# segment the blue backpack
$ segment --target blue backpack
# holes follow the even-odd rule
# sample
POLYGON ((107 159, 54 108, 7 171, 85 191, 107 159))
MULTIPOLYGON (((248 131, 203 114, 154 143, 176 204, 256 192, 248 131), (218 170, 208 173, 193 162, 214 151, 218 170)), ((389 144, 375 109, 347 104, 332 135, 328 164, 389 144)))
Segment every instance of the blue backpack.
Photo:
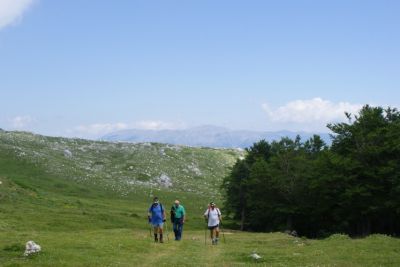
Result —
MULTIPOLYGON (((161 214, 165 213, 164 212, 163 206, 160 202, 159 204, 161 208, 161 214)), ((154 202, 150 208, 150 212, 153 212, 153 208, 157 205, 154 204, 154 202)))

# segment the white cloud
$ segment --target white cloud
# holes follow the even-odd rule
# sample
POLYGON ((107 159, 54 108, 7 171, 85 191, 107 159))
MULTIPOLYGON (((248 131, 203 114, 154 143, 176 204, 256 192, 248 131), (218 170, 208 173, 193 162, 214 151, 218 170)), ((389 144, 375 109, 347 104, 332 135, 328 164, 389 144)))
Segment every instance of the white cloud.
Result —
POLYGON ((170 130, 177 129, 181 129, 185 127, 184 123, 180 122, 178 123, 159 121, 141 121, 135 123, 134 128, 140 129, 151 130, 166 130, 166 129, 170 130))
POLYGON ((35 0, 0 0, 0 29, 6 27, 6 26, 16 22, 21 19, 23 14, 34 1, 35 0))
POLYGON ((30 116, 16 116, 10 120, 12 128, 21 130, 32 124, 35 120, 30 116))
POLYGON ((126 123, 122 122, 116 123, 97 123, 86 125, 80 125, 71 129, 67 131, 68 136, 86 138, 92 139, 97 138, 109 133, 121 130, 132 129, 157 130, 170 129, 179 129, 184 127, 184 123, 175 123, 160 121, 154 121, 151 120, 147 121, 140 121, 132 123, 126 123))
POLYGON ((115 131, 127 129, 129 128, 128 124, 124 123, 94 123, 96 124, 84 125, 80 125, 69 131, 69 133, 76 134, 81 137, 90 137, 103 135, 103 134, 115 131))
POLYGON ((321 131, 327 131, 326 126, 327 123, 343 121, 346 119, 344 112, 355 114, 362 108, 362 104, 354 104, 347 102, 342 102, 334 103, 328 100, 324 100, 320 98, 314 98, 307 100, 297 100, 289 102, 284 105, 274 109, 266 103, 262 104, 262 108, 266 112, 270 126, 276 125, 278 127, 284 127, 290 130, 321 131))

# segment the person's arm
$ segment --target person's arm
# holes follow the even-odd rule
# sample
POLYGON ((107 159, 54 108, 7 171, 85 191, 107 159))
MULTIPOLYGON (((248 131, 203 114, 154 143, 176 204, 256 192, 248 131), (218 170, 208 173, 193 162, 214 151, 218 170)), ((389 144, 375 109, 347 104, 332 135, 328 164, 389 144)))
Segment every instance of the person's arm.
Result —
POLYGON ((186 213, 184 208, 182 205, 182 223, 184 223, 186 219, 186 213))

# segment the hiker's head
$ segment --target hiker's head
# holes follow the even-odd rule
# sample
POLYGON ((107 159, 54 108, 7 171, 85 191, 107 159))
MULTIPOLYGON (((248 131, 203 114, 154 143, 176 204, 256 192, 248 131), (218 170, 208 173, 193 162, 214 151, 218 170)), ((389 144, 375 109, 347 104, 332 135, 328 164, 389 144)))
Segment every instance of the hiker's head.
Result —
POLYGON ((159 202, 159 201, 158 197, 154 197, 153 202, 154 204, 158 204, 159 202))
POLYGON ((210 204, 209 204, 211 208, 215 208, 216 204, 214 202, 210 202, 210 204))
POLYGON ((179 200, 175 200, 174 204, 176 205, 174 206, 179 206, 180 203, 179 200))

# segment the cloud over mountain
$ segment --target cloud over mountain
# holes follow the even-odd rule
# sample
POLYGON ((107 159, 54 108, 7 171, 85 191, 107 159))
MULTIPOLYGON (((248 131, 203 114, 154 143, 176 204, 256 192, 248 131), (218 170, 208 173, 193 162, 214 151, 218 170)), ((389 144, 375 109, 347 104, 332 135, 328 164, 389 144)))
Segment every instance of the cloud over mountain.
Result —
POLYGON ((345 111, 353 114, 358 112, 362 106, 361 104, 355 104, 347 102, 339 102, 337 103, 317 97, 316 98, 305 100, 296 100, 289 102, 284 105, 277 108, 272 107, 266 103, 262 104, 262 108, 266 113, 268 121, 272 124, 278 124, 286 129, 295 130, 296 127, 310 131, 326 131, 326 124, 345 120, 345 111))

